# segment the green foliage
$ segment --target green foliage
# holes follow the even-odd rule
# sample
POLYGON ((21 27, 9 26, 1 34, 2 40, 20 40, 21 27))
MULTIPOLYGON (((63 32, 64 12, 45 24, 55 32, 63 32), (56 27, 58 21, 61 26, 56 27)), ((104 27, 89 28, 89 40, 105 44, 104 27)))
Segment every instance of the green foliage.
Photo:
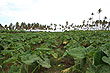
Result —
POLYGON ((16 66, 14 65, 13 64, 8 72, 9 73, 21 73, 21 69, 22 69, 20 65, 16 66))
MULTIPOLYGON (((69 32, 54 33, 48 32, 26 33, 15 33, 17 34, 9 33, 0 33, 0 72, 3 73, 7 72, 10 73, 29 73, 40 72, 38 71, 42 68, 51 69, 53 66, 53 61, 50 60, 52 59, 59 63, 59 61, 62 61, 69 66, 65 67, 61 64, 64 70, 62 71, 66 71, 69 70, 69 72, 76 73, 109 73, 110 71, 110 31, 71 31, 69 32), (73 62, 70 64, 68 64, 67 61, 65 63, 64 58, 70 56, 73 60, 68 63, 73 62), (63 42, 68 42, 65 44, 63 44, 63 42), (6 70, 4 69, 9 68, 6 70), (66 68, 68 69, 65 69, 66 68)), ((59 65, 58 68, 60 68, 59 65)))
POLYGON ((110 65, 110 57, 103 56, 102 59, 104 62, 110 65))
POLYGON ((85 56, 85 48, 81 47, 77 47, 79 48, 73 48, 68 50, 67 53, 73 57, 77 60, 83 59, 85 56))
POLYGON ((102 65, 99 71, 99 73, 110 73, 110 65, 102 65))
POLYGON ((103 63, 102 58, 104 55, 105 54, 101 51, 97 51, 94 56, 94 63, 95 61, 94 65, 97 65, 95 66, 102 64, 103 63))

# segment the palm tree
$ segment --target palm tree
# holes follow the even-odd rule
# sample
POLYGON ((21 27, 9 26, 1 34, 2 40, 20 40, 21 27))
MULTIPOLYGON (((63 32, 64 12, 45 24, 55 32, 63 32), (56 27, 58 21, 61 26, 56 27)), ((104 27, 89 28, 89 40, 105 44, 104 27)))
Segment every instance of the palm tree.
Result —
POLYGON ((53 24, 51 22, 50 26, 53 31, 53 26, 52 28, 53 24))
POLYGON ((29 22, 27 26, 28 30, 32 31, 31 30, 31 24, 29 22))
POLYGON ((91 14, 93 19, 93 17, 94 13, 92 12, 91 14))
POLYGON ((89 20, 90 22, 88 26, 88 29, 91 28, 91 22, 92 18, 90 16, 89 20))
POLYGON ((9 28, 9 30, 12 30, 13 25, 14 24, 10 23, 9 28))
POLYGON ((8 26, 6 24, 5 27, 6 31, 8 28, 8 26))
POLYGON ((70 26, 67 27, 70 32, 70 26))
POLYGON ((90 16, 89 20, 91 24, 91 22, 92 18, 90 16))
POLYGON ((46 30, 46 26, 47 28, 46 23, 44 26, 43 24, 43 29, 46 30))
POLYGON ((92 26, 93 24, 93 17, 94 13, 91 13, 92 17, 92 26))
POLYGON ((99 21, 100 20, 96 20, 95 23, 96 27, 98 27, 99 21))
POLYGON ((47 26, 47 29, 50 30, 50 26, 47 26))
POLYGON ((105 20, 108 18, 105 16, 104 19, 105 20))
POLYGON ((4 29, 4 28, 0 23, 0 29, 4 29))
POLYGON ((16 30, 20 30, 19 22, 16 22, 16 30))
POLYGON ((109 29, 107 30, 109 30, 110 25, 110 21, 109 21, 107 26, 105 30, 109 29))
POLYGON ((21 29, 24 29, 22 30, 26 29, 26 24, 27 23, 23 22, 21 24, 21 29))
POLYGON ((38 29, 38 25, 35 23, 34 25, 35 29, 38 29))
POLYGON ((64 30, 64 26, 62 24, 62 32, 64 30))
POLYGON ((35 27, 35 23, 32 23, 32 30, 33 30, 37 29, 35 27))
MULTIPOLYGON (((100 14, 102 11, 101 7, 99 10, 98 8, 99 20, 100 25, 101 25, 100 16, 100 14)), ((100 26, 100 28, 101 28, 101 27, 100 26)))
POLYGON ((82 23, 83 23, 84 26, 85 24, 85 20, 84 19, 82 23))
POLYGON ((36 25, 37 30, 38 29, 39 29, 40 24, 38 22, 36 25))
POLYGON ((107 24, 108 23, 106 19, 108 18, 105 16, 103 22, 103 26, 102 24, 104 30, 104 26, 105 28, 107 24))
POLYGON ((61 24, 58 25, 61 26, 61 24))
POLYGON ((66 25, 68 25, 68 21, 66 21, 66 25))
POLYGON ((52 26, 54 24, 51 23, 50 25, 52 26))
POLYGON ((100 20, 100 14, 102 11, 101 7, 98 11, 99 17, 99 22, 100 20))
POLYGON ((86 24, 87 31, 89 28, 89 21, 87 21, 87 26, 86 24))
POLYGON ((15 30, 15 25, 13 25, 12 28, 12 30, 15 30))
POLYGON ((56 30, 57 24, 54 24, 54 28, 55 26, 54 30, 56 30))
POLYGON ((67 29, 68 25, 68 21, 66 21, 66 24, 65 26, 67 29))
POLYGON ((20 28, 21 26, 22 31, 23 30, 24 24, 22 21, 20 28))
POLYGON ((74 23, 73 23, 69 26, 72 27, 73 27, 74 23))

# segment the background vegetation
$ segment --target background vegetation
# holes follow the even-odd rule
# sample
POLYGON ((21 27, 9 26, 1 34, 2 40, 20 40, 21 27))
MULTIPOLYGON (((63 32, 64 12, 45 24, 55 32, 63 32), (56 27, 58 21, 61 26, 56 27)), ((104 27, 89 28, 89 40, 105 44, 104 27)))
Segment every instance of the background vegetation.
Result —
POLYGON ((41 31, 42 30, 47 31, 45 30, 52 31, 50 30, 57 31, 55 30, 59 31, 63 31, 76 30, 109 30, 110 26, 110 21, 106 19, 108 18, 105 16, 101 21, 100 15, 101 17, 101 11, 102 13, 101 7, 98 11, 99 17, 99 19, 97 20, 92 19, 94 18, 94 13, 91 13, 91 16, 87 21, 85 20, 84 19, 81 25, 77 25, 73 23, 71 24, 68 23, 68 21, 66 21, 66 25, 64 24, 60 25, 62 24, 52 24, 52 23, 49 25, 45 25, 37 23, 30 23, 26 24, 25 22, 19 23, 20 22, 16 22, 16 24, 11 23, 8 25, 2 26, 2 24, 0 24, 0 29, 3 30, 24 30, 31 31, 35 30, 36 31, 41 31))

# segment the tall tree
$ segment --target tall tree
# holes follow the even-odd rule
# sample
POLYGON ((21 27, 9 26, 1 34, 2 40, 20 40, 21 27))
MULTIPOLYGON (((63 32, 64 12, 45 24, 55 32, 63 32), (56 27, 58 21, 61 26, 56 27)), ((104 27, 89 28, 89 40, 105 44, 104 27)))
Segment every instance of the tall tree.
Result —
POLYGON ((23 31, 24 27, 24 22, 22 22, 21 24, 21 28, 23 31))
POLYGON ((68 25, 68 21, 66 21, 66 24, 65 26, 67 29, 68 25))
MULTIPOLYGON (((100 7, 98 10, 99 17, 99 21, 100 25, 101 25, 100 14, 102 11, 102 9, 100 7)), ((101 26, 99 27, 101 28, 101 26)))
POLYGON ((6 25, 5 24, 5 29, 8 30, 8 26, 6 25))
POLYGON ((107 17, 105 15, 103 22, 102 21, 103 25, 102 23, 102 28, 103 30, 106 26, 108 22, 107 21, 107 17))
POLYGON ((89 19, 91 25, 91 23, 92 18, 91 17, 89 19))
POLYGON ((0 23, 0 29, 4 29, 4 28, 0 23))
POLYGON ((12 22, 11 24, 10 22, 9 29, 10 30, 12 30, 13 26, 12 22))
POLYGON ((110 25, 110 21, 109 21, 107 26, 106 29, 107 30, 108 29, 109 31, 110 25))
POLYGON ((92 17, 92 26, 93 24, 93 19, 94 13, 91 13, 92 17))
POLYGON ((19 22, 16 22, 16 30, 20 30, 19 22))
POLYGON ((101 7, 98 11, 99 17, 99 22, 100 20, 100 14, 102 11, 101 7))
POLYGON ((83 23, 84 26, 85 24, 85 20, 84 19, 82 23, 83 23))
POLYGON ((28 30, 31 30, 31 24, 29 22, 27 26, 28 30))
POLYGON ((35 23, 32 23, 32 29, 35 30, 36 28, 36 27, 35 23))
POLYGON ((54 24, 54 28, 55 26, 54 30, 56 30, 57 24, 54 24))

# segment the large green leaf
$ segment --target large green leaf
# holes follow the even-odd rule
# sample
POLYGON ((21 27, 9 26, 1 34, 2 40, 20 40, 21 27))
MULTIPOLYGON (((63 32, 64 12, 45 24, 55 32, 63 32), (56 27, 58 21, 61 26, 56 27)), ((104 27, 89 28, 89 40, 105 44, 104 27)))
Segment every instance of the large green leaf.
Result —
POLYGON ((50 60, 45 56, 41 56, 43 57, 38 59, 40 60, 37 61, 42 67, 49 68, 51 67, 50 62, 50 60))
POLYGON ((86 73, 95 73, 95 71, 92 67, 88 67, 90 68, 87 68, 86 73))
POLYGON ((76 59, 83 59, 85 56, 85 49, 87 49, 83 47, 79 47, 77 48, 73 48, 68 50, 67 53, 76 59))
POLYGON ((15 51, 16 50, 5 50, 1 51, 1 54, 5 55, 8 54, 8 55, 15 51))
POLYGON ((101 51, 97 51, 94 56, 94 63, 96 66, 102 64, 103 63, 102 58, 104 55, 105 54, 101 51))
POLYGON ((102 65, 100 69, 99 68, 99 73, 110 73, 110 66, 108 65, 102 65))
POLYGON ((104 56, 103 58, 102 56, 102 60, 106 63, 110 65, 110 57, 108 57, 104 56))
POLYGON ((110 42, 108 43, 107 43, 101 46, 103 52, 109 57, 110 57, 110 42))
POLYGON ((39 60, 39 57, 37 55, 33 54, 34 55, 28 54, 21 56, 21 58, 22 62, 28 65, 31 65, 34 61, 39 60))
POLYGON ((2 63, 10 63, 14 62, 18 59, 18 55, 16 55, 14 56, 10 58, 9 58, 2 63))
POLYGON ((34 62, 37 61, 40 65, 44 67, 49 68, 51 67, 50 62, 50 60, 45 56, 41 56, 41 57, 34 54, 30 55, 32 54, 28 54, 21 56, 21 58, 22 62, 28 65, 30 65, 34 62))

